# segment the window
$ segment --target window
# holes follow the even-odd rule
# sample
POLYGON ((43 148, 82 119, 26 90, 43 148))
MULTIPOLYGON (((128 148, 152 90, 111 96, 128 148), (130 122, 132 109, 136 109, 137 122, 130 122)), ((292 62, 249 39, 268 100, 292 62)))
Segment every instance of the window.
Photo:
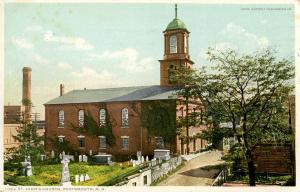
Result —
POLYGON ((136 186, 137 184, 138 183, 134 182, 133 181, 132 186, 136 186))
POLYGON ((121 137, 122 145, 122 149, 127 150, 129 149, 129 137, 125 136, 123 136, 121 137))
POLYGON ((84 125, 84 110, 80 110, 78 114, 79 122, 78 126, 79 124, 79 127, 83 127, 84 125))
POLYGON ((85 137, 83 136, 78 136, 79 146, 80 148, 84 148, 85 146, 85 137))
POLYGON ((187 53, 187 36, 185 34, 184 39, 184 53, 187 53))
POLYGON ((106 110, 104 109, 100 109, 99 114, 100 126, 102 126, 106 125, 106 110))
POLYGON ((63 143, 64 141, 65 136, 61 135, 59 135, 58 138, 59 143, 63 143))
POLYGON ((59 120, 58 123, 59 121, 58 126, 60 127, 64 127, 64 111, 62 110, 60 111, 59 112, 59 120))
POLYGON ((143 178, 143 184, 146 185, 147 185, 147 176, 146 174, 143 178))
POLYGON ((164 142, 162 137, 155 137, 156 143, 156 148, 159 149, 164 149, 164 142))
POLYGON ((177 53, 177 37, 174 35, 173 34, 170 38, 170 53, 177 53))
POLYGON ((99 136, 100 144, 100 148, 105 149, 106 147, 106 137, 104 136, 99 136))
POLYGON ((129 126, 128 115, 128 110, 129 109, 126 108, 122 109, 122 127, 128 127, 129 126))

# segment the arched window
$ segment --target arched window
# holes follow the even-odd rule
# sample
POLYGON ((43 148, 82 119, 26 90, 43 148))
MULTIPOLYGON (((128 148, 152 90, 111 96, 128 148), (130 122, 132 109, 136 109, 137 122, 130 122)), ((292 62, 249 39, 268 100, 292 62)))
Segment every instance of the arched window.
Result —
POLYGON ((170 38, 170 53, 177 53, 177 39, 176 35, 172 35, 170 38))
POLYGON ((102 126, 106 124, 106 110, 104 109, 100 109, 99 114, 99 118, 100 126, 102 126))
POLYGON ((60 127, 64 127, 64 111, 62 110, 60 110, 58 116, 58 126, 60 127))
POLYGON ((128 110, 129 109, 126 108, 122 109, 122 127, 128 127, 129 126, 128 115, 128 110))
POLYGON ((78 120, 79 124, 78 125, 79 127, 83 127, 84 125, 84 110, 79 110, 78 114, 78 118, 79 122, 78 120))

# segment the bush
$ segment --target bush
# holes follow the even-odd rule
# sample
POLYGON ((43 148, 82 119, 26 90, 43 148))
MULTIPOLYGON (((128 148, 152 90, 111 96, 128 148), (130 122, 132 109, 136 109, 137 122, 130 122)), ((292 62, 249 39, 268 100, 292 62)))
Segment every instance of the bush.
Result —
POLYGON ((38 180, 40 180, 44 183, 48 185, 52 185, 59 184, 60 182, 60 176, 54 174, 50 174, 45 172, 42 173, 38 175, 38 180))

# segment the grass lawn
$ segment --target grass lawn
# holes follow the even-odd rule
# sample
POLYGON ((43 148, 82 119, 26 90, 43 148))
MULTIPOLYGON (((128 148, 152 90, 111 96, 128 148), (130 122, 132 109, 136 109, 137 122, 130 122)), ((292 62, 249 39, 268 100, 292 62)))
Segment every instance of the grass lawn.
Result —
MULTIPOLYGON (((259 184, 280 184, 277 182, 282 182, 284 183, 291 179, 291 175, 279 175, 271 174, 267 175, 263 174, 256 174, 256 183, 259 184)), ((247 179, 249 178, 248 175, 232 175, 226 179, 226 182, 246 183, 248 183, 249 180, 247 179)))
MULTIPOLYGON (((128 166, 127 164, 123 163, 123 165, 116 164, 111 166, 101 165, 90 165, 84 162, 78 163, 70 163, 69 165, 70 177, 73 185, 86 186, 95 186, 100 185, 105 182, 118 175, 121 175, 130 172, 134 171, 137 167, 128 166), (75 175, 79 175, 81 174, 88 174, 91 179, 88 181, 82 182, 75 184, 75 175)), ((33 175, 29 177, 21 176, 16 176, 16 173, 12 171, 4 171, 4 177, 5 181, 14 183, 20 185, 39 185, 41 186, 60 185, 61 173, 61 164, 55 164, 53 165, 39 165, 33 166, 33 175)))

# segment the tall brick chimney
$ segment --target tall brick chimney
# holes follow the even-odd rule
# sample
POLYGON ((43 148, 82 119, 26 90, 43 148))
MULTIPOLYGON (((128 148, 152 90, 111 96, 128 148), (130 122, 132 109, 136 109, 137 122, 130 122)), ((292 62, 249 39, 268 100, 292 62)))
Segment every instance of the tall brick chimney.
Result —
POLYGON ((61 97, 64 93, 64 84, 60 84, 60 95, 61 97))
POLYGON ((25 109, 25 120, 27 121, 31 121, 31 105, 32 107, 31 100, 31 73, 32 69, 29 67, 24 67, 23 70, 23 91, 22 104, 24 105, 25 109))

